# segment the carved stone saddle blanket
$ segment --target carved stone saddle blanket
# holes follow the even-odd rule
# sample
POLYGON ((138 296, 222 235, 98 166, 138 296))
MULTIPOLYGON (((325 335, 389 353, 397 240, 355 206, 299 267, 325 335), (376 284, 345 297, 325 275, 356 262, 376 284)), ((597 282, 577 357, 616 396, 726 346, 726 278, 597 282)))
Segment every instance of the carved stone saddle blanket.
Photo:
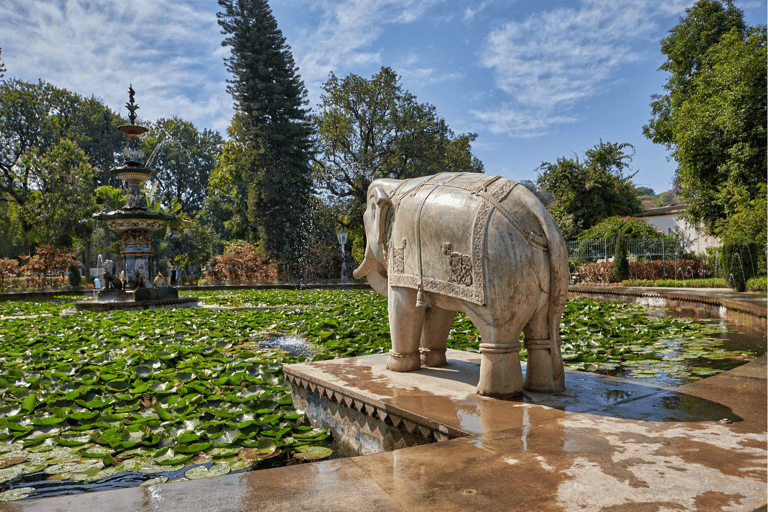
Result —
POLYGON ((504 229, 516 232, 527 245, 542 251, 547 251, 547 243, 538 221, 530 210, 513 197, 512 191, 520 184, 504 178, 473 173, 443 173, 437 175, 403 181, 391 196, 392 206, 389 210, 387 260, 389 284, 450 296, 481 305, 486 302, 486 280, 484 258, 488 251, 488 239, 499 235, 487 230, 492 215, 502 215, 504 229))

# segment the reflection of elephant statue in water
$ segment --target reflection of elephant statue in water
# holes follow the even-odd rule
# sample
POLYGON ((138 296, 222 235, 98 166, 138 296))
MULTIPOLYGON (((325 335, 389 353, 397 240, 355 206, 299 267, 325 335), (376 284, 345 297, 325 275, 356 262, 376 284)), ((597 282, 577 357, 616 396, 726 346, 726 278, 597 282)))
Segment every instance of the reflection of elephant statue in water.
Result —
POLYGON ((481 333, 481 369, 477 391, 483 395, 508 397, 521 394, 522 390, 557 391, 564 389, 563 363, 560 351, 559 326, 565 303, 568 281, 567 248, 556 224, 539 200, 522 185, 503 178, 481 174, 446 173, 433 176, 404 180, 380 179, 370 184, 364 218, 367 240, 364 262, 354 273, 355 278, 366 276, 373 289, 387 297, 392 348, 387 366, 393 371, 410 371, 425 366, 446 365, 445 345, 456 311, 464 311, 481 333), (519 356, 520 332, 524 333, 528 359, 526 377, 523 383, 519 356))
POLYGON ((102 279, 104 288, 107 289, 113 288, 116 289, 122 289, 122 283, 116 274, 116 263, 112 260, 109 259, 103 262, 103 272, 102 279))

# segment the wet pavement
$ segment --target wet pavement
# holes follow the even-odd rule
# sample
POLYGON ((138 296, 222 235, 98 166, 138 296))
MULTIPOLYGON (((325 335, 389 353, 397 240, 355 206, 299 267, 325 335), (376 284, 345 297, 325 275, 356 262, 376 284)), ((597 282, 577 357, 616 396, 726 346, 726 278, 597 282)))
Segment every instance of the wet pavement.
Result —
POLYGON ((766 510, 768 460, 766 355, 731 371, 676 388, 661 388, 630 381, 587 373, 567 372, 565 392, 556 394, 527 393, 518 401, 501 401, 477 396, 474 392, 479 370, 479 355, 449 350, 447 367, 400 374, 385 370, 385 355, 288 366, 285 372, 352 407, 361 402, 360 414, 400 417, 435 428, 440 425, 454 439, 375 454, 177 483, 0 504, 0 512, 55 511, 224 511, 255 510, 328 511, 563 511, 766 510))

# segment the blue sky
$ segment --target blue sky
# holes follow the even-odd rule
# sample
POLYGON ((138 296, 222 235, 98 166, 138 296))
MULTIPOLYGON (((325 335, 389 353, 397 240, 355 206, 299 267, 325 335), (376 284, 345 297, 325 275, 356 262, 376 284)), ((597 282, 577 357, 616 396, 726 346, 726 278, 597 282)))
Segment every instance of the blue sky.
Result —
MULTIPOLYGON (((485 163, 486 172, 518 180, 536 180, 538 165, 565 156, 580 155, 600 141, 629 142, 636 148, 631 167, 636 185, 652 187, 657 193, 670 189, 676 166, 662 146, 652 144, 641 134, 650 117, 650 95, 661 92, 667 76, 657 68, 664 62, 659 43, 693 2, 689 0, 357 0, 271 0, 274 15, 291 49, 309 93, 310 108, 317 106, 323 83, 331 71, 341 78, 351 73, 368 78, 387 65, 401 75, 401 84, 421 102, 433 104, 455 133, 479 133, 472 152, 485 163)), ((193 122, 199 129, 210 128, 225 132, 233 114, 233 102, 225 89, 228 76, 222 59, 227 55, 216 19, 218 4, 213 0, 4 0, 0 6, 0 46, 8 77, 31 81, 43 80, 86 96, 94 95, 125 116, 128 84, 135 86, 139 119, 179 116, 193 122)), ((766 22, 766 5, 763 0, 735 0, 750 25, 766 22)))

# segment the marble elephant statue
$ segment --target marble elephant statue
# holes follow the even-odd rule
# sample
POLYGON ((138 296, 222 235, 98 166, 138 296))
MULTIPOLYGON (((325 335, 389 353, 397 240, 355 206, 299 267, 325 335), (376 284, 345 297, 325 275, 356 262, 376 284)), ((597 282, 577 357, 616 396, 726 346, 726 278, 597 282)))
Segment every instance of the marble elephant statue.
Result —
POLYGON ((555 222, 535 195, 519 183, 499 177, 472 173, 443 173, 437 175, 405 180, 378 179, 369 186, 364 220, 367 240, 364 260, 352 275, 358 279, 364 276, 376 291, 387 297, 392 346, 386 367, 394 371, 412 371, 423 366, 446 366, 446 340, 457 311, 465 312, 480 332, 480 376, 476 391, 481 395, 505 398, 520 395, 524 390, 556 392, 565 388, 562 356, 560 350, 559 326, 566 299, 568 280, 567 247, 555 222), (519 356, 522 331, 528 356, 526 376, 523 380, 519 356))

